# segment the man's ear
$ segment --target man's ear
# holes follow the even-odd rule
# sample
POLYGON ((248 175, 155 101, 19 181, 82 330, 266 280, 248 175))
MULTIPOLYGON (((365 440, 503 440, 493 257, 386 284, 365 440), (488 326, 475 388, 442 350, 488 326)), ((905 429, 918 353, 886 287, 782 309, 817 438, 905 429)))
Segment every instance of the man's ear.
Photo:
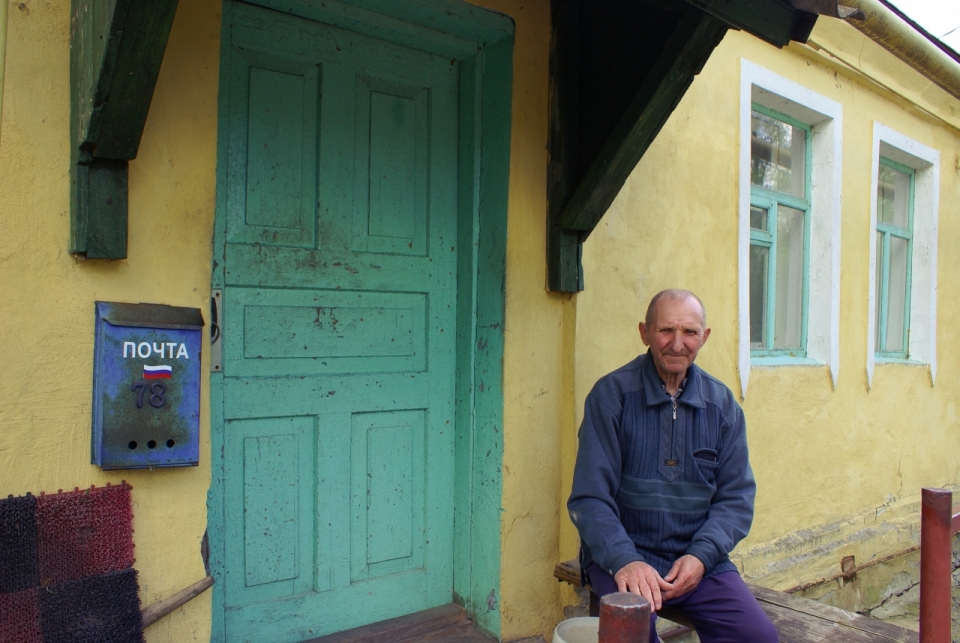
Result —
POLYGON ((643 322, 639 322, 639 332, 644 346, 650 346, 650 342, 647 336, 647 325, 643 322))
POLYGON ((711 327, 710 329, 709 327, 704 330, 703 335, 702 345, 706 343, 709 337, 711 332, 711 327))

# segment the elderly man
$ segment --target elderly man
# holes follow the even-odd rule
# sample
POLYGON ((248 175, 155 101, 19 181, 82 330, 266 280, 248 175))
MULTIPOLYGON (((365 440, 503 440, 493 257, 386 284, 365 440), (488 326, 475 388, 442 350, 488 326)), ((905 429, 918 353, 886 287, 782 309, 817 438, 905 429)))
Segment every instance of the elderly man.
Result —
MULTIPOLYGON (((655 611, 666 605, 681 612, 693 622, 702 643, 778 643, 778 633, 740 577, 728 554, 748 532, 752 521, 755 483, 748 459, 744 417, 729 388, 693 364, 710 334, 702 301, 688 290, 666 290, 653 297, 639 331, 648 352, 600 379, 586 399, 573 484, 568 509, 581 537, 583 570, 595 592, 601 595, 619 590, 641 594, 655 611)), ((655 616, 651 620, 651 641, 656 641, 655 616)))

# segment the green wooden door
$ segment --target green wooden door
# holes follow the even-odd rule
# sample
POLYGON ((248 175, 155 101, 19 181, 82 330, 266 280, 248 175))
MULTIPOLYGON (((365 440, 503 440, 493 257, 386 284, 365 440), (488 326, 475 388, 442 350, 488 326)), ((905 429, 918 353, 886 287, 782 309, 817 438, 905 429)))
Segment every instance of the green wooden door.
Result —
POLYGON ((223 320, 223 404, 224 626, 227 641, 299 641, 451 602, 452 596, 453 482, 456 291, 458 65, 450 60, 316 21, 236 2, 225 13, 221 130, 222 198, 223 320))

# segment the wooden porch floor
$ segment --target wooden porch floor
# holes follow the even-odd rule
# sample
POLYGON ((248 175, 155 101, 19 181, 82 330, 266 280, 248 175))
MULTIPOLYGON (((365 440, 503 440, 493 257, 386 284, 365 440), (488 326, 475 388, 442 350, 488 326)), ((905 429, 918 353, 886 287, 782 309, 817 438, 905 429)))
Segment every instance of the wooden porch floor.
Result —
POLYGON ((445 643, 491 643, 493 639, 486 637, 473 629, 472 623, 463 607, 456 604, 449 604, 421 612, 322 637, 310 639, 302 643, 445 643))

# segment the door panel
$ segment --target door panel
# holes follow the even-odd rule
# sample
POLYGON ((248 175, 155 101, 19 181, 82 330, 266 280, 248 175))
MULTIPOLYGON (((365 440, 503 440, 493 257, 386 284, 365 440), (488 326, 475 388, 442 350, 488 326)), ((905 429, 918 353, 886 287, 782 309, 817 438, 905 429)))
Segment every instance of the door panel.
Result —
POLYGON ((228 569, 235 572, 227 576, 227 597, 236 603, 264 600, 308 590, 312 585, 314 513, 300 509, 314 506, 314 457, 316 438, 315 417, 302 416, 231 420, 225 428, 225 468, 237 477, 227 489, 225 512, 240 519, 226 523, 228 569))
POLYGON ((379 79, 360 76, 357 80, 357 120, 354 181, 355 208, 353 250, 423 256, 426 251, 427 193, 427 146, 429 93, 425 88, 383 81, 379 79))
POLYGON ((458 67, 450 60, 331 26, 237 2, 228 13, 226 136, 223 349, 225 568, 225 627, 228 641, 298 641, 443 604, 452 601, 453 467, 455 350, 458 67))
POLYGON ((391 293, 368 290, 363 291, 237 288, 225 305, 225 315, 239 324, 244 332, 224 338, 224 361, 231 376, 306 375, 408 371, 419 372, 426 370, 428 297, 426 293, 391 293))
POLYGON ((227 242, 314 247, 317 158, 316 144, 319 91, 319 70, 318 66, 237 47, 233 53, 235 62, 231 88, 230 132, 228 157, 231 161, 227 207, 227 242))
POLYGON ((424 555, 424 447, 427 422, 425 410, 356 413, 352 417, 351 444, 353 516, 351 551, 352 565, 351 581, 358 581, 422 567, 424 555))

